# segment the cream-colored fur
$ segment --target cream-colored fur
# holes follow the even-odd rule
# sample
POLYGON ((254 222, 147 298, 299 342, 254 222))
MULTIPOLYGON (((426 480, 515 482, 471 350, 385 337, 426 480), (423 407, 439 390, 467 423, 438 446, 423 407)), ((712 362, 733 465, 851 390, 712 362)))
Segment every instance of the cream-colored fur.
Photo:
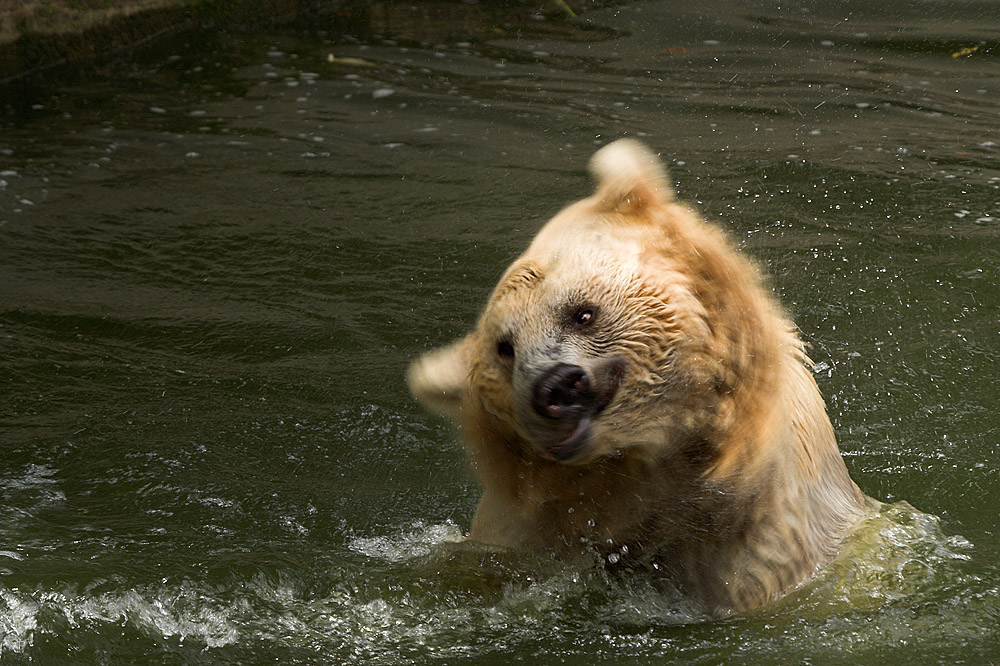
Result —
POLYGON ((500 546, 551 551, 565 557, 593 551, 655 566, 707 611, 722 614, 749 609, 776 599, 809 578, 835 554, 845 533, 863 512, 867 500, 848 476, 822 401, 793 328, 769 296, 753 266, 739 255, 722 233, 677 202, 661 162, 639 142, 624 139, 599 150, 590 163, 598 185, 595 194, 564 209, 542 228, 527 250, 507 270, 490 297, 474 330, 456 343, 423 356, 412 365, 408 378, 413 395, 430 407, 460 419, 484 493, 471 526, 470 539, 500 546))

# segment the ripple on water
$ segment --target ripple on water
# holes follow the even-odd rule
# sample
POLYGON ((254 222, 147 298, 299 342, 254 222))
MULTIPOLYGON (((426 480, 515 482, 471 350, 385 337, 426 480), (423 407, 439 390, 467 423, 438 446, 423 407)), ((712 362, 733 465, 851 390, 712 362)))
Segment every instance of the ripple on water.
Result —
POLYGON ((964 538, 944 536, 938 519, 902 503, 880 506, 859 526, 845 550, 817 579, 774 605, 721 622, 705 622, 654 576, 634 573, 622 575, 588 563, 572 563, 491 550, 462 542, 457 525, 414 523, 387 535, 353 537, 331 567, 307 572, 288 570, 271 576, 247 574, 219 585, 193 579, 122 589, 121 583, 97 580, 84 589, 0 589, 4 653, 29 653, 37 638, 123 630, 148 639, 208 651, 264 645, 269 653, 306 649, 343 663, 395 664, 431 659, 499 656, 509 651, 529 653, 543 645, 548 654, 575 654, 585 646, 611 648, 623 656, 646 657, 667 652, 718 653, 720 641, 731 640, 740 655, 773 655, 776 642, 804 657, 836 647, 874 656, 887 645, 934 636, 981 638, 981 623, 997 615, 997 596, 968 594, 974 583, 962 569, 972 546, 964 538))
POLYGON ((0 586, 0 597, 7 609, 1 616, 4 652, 26 653, 39 635, 66 636, 66 631, 77 633, 101 632, 115 625, 129 628, 152 637, 177 640, 180 644, 189 639, 205 648, 216 648, 232 644, 238 640, 241 616, 246 616, 249 606, 245 601, 230 604, 211 599, 194 585, 186 585, 116 590, 95 594, 89 591, 78 591, 72 587, 61 590, 36 590, 27 594, 0 586))

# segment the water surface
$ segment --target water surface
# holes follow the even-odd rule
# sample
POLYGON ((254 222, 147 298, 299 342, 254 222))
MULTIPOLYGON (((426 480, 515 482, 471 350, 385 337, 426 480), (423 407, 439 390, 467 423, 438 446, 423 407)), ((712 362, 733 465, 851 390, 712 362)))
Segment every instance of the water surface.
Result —
POLYGON ((990 2, 720 2, 635 2, 584 11, 576 22, 528 7, 383 5, 348 28, 319 16, 283 29, 181 31, 91 67, 47 71, 4 86, 0 132, 0 220, 2 371, 0 480, 0 653, 5 664, 496 664, 789 664, 995 664, 1000 657, 1000 479, 998 475, 1000 356, 1000 79, 995 47, 1000 25, 990 2), (819 579, 771 607, 719 622, 702 622, 647 577, 456 547, 479 497, 453 426, 417 408, 401 380, 409 359, 468 330, 494 281, 550 214, 589 191, 585 162, 597 147, 622 136, 639 136, 662 154, 679 191, 758 260, 803 332, 852 476, 867 493, 887 503, 819 579))

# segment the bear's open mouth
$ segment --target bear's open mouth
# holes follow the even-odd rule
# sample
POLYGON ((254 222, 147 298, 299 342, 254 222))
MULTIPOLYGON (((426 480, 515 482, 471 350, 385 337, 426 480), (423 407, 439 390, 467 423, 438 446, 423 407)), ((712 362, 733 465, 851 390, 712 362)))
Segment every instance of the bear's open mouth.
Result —
POLYGON ((554 461, 567 462, 580 458, 582 454, 590 449, 593 442, 593 422, 611 403, 618 393, 625 375, 626 361, 620 357, 613 359, 595 372, 594 388, 582 409, 574 410, 569 413, 563 412, 557 417, 549 416, 559 422, 558 432, 556 441, 543 447, 543 457, 554 461))
POLYGON ((569 436, 548 447, 543 453, 543 457, 556 461, 566 462, 571 460, 579 453, 589 448, 589 444, 592 438, 592 419, 587 415, 579 420, 569 436))

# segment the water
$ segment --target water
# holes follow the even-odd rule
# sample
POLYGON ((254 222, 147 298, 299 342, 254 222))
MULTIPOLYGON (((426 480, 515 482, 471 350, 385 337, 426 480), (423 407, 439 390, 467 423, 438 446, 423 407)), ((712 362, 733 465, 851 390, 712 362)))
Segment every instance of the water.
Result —
POLYGON ((630 3, 583 12, 578 23, 490 5, 383 5, 348 28, 321 15, 283 29, 179 32, 94 67, 44 72, 1 88, 0 233, 2 240, 2 447, 0 471, 0 652, 4 664, 405 664, 410 663, 653 664, 996 664, 1000 659, 1000 479, 998 473, 1000 353, 1000 79, 994 43, 1000 21, 991 2, 630 3), (401 381, 408 360, 468 329, 497 276, 549 214, 590 191, 583 167, 594 148, 622 135, 639 136, 664 154, 681 197, 694 203, 760 261, 803 332, 851 473, 865 492, 887 503, 820 578, 775 605, 724 621, 704 622, 648 576, 457 546, 479 497, 451 425, 418 409, 401 381))

